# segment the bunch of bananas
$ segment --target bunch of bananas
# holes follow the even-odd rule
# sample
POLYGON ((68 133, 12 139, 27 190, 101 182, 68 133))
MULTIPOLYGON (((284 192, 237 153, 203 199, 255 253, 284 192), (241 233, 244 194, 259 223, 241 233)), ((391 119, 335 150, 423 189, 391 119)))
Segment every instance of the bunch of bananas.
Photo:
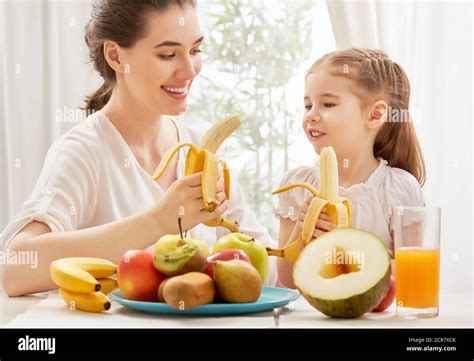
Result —
MULTIPOLYGON (((225 161, 216 155, 217 150, 227 137, 235 131, 241 124, 241 118, 237 115, 232 115, 224 118, 214 124, 203 136, 199 146, 188 142, 181 142, 166 152, 152 177, 156 181, 162 176, 173 157, 182 147, 189 147, 189 151, 187 155, 185 169, 185 175, 191 175, 202 171, 202 193, 205 211, 213 212, 219 203, 216 199, 217 183, 219 176, 219 165, 222 166, 223 173, 224 189, 227 199, 230 199, 230 173, 225 161)), ((221 226, 227 228, 231 232, 239 232, 239 228, 237 224, 229 221, 220 216, 203 224, 211 227, 221 226)))
POLYGON ((345 198, 338 196, 338 170, 336 154, 333 148, 330 146, 322 149, 320 156, 320 187, 319 192, 313 185, 306 183, 294 183, 286 186, 273 192, 273 194, 281 193, 297 187, 303 187, 312 193, 313 197, 308 207, 303 223, 301 235, 293 242, 281 249, 266 248, 268 255, 276 256, 284 258, 288 262, 293 263, 297 260, 304 246, 313 240, 313 233, 317 223, 320 214, 324 207, 331 223, 335 224, 337 228, 349 227, 350 223, 350 202, 345 198))
POLYGON ((76 309, 89 312, 101 312, 109 309, 111 304, 107 294, 117 288, 117 284, 116 280, 108 277, 116 273, 117 268, 115 264, 107 260, 97 258, 75 257, 70 258, 64 258, 53 261, 50 265, 50 275, 52 280, 59 288, 59 294, 68 305, 70 309, 76 309))

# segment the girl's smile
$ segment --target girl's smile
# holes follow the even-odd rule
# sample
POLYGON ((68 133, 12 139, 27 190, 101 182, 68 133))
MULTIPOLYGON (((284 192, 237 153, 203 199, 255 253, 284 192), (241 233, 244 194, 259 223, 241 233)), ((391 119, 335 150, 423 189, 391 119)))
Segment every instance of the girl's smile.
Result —
POLYGON ((322 131, 315 128, 310 127, 306 128, 306 133, 310 141, 319 141, 326 133, 322 131))

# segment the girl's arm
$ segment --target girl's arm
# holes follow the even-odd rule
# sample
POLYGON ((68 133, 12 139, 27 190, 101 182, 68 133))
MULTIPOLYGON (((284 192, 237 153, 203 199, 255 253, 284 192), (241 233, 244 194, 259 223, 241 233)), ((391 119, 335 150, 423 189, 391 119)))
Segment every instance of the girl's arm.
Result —
MULTIPOLYGON (((305 204, 301 208, 296 221, 285 218, 281 218, 280 222, 279 239, 279 247, 281 248, 297 239, 300 235, 307 209, 312 198, 309 198, 305 204)), ((278 281, 278 285, 289 288, 296 288, 293 281, 292 272, 293 265, 282 258, 277 258, 278 281)), ((329 231, 337 227, 329 221, 329 218, 325 212, 324 208, 320 215, 313 233, 313 237, 316 238, 329 231)))
MULTIPOLYGON (((281 218, 280 222, 279 235, 279 248, 282 248, 286 245, 297 239, 301 231, 301 227, 299 219, 295 222, 287 218, 281 218)), ((278 281, 277 285, 281 287, 296 288, 293 282, 292 275, 292 264, 280 257, 277 258, 277 263, 278 281)))
POLYGON ((37 268, 32 268, 32 265, 8 264, 3 267, 3 283, 5 292, 10 296, 18 296, 33 293, 46 291, 56 288, 50 278, 49 271, 49 266, 52 261, 59 258, 79 256, 104 258, 117 263, 123 253, 130 249, 144 249, 158 240, 162 235, 172 233, 179 233, 177 222, 180 206, 186 204, 186 213, 182 218, 183 229, 189 229, 200 223, 210 220, 223 213, 227 207, 227 201, 222 202, 226 197, 220 183, 216 197, 221 204, 211 213, 202 210, 201 179, 201 172, 191 176, 182 178, 174 182, 155 206, 148 210, 113 222, 85 229, 66 232, 51 232, 50 228, 42 222, 34 221, 23 228, 11 241, 8 247, 9 251, 35 252, 37 256, 37 268))

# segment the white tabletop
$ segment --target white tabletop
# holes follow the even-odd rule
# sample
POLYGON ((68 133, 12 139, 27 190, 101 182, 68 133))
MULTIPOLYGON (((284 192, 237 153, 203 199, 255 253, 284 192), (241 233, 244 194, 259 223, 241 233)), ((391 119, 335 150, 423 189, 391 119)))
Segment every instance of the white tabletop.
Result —
MULTIPOLYGON (((207 317, 172 315, 163 315, 143 313, 126 308, 112 301, 112 306, 110 310, 100 314, 96 314, 69 310, 65 303, 61 300, 56 292, 50 292, 27 297, 11 298, 0 294, 1 315, 0 326, 8 328, 62 328, 158 328, 162 327, 171 328, 210 328, 214 327, 223 328, 271 328, 276 327, 272 311, 251 314, 229 316, 207 317)), ((290 306, 285 308, 279 320, 279 328, 437 328, 474 328, 473 296, 468 294, 446 295, 442 294, 440 298, 440 316, 432 319, 402 319, 395 316, 395 302, 387 311, 380 313, 368 313, 357 319, 331 319, 313 308, 301 297, 290 306)))

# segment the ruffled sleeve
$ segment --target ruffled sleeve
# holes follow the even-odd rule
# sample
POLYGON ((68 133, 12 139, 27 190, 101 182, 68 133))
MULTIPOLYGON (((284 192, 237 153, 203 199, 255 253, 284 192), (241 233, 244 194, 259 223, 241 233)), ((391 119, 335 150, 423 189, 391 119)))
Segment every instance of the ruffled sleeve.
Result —
MULTIPOLYGON (((288 218, 293 221, 297 221, 298 214, 301 207, 309 196, 312 196, 303 188, 295 188, 288 191, 278 194, 278 205, 274 212, 277 218, 288 218)), ((316 186, 316 175, 314 167, 303 166, 287 171, 283 176, 279 188, 281 188, 296 182, 304 182, 312 184, 316 186)))
MULTIPOLYGON (((397 207, 403 206, 407 207, 412 206, 425 206, 424 198, 421 186, 416 178, 411 174, 406 171, 399 168, 391 168, 385 183, 385 210, 387 217, 390 221, 390 233, 393 234, 393 223, 394 219, 393 215, 397 207)), ((416 221, 414 218, 412 221, 416 221)))

